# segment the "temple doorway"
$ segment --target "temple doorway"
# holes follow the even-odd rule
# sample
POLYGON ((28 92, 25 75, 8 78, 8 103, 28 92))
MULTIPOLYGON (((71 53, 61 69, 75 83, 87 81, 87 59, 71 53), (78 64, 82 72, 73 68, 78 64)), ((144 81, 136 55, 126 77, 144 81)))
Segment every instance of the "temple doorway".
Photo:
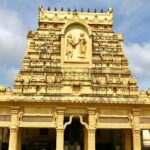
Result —
POLYGON ((24 128, 23 130, 22 128, 21 140, 22 150, 55 150, 56 148, 56 129, 52 129, 42 128, 41 129, 35 128, 24 128))
MULTIPOLYGON (((65 130, 64 141, 64 150, 84 150, 84 127, 85 126, 81 125, 79 117, 74 117, 71 124, 67 126, 65 130)), ((66 118, 65 118, 66 120, 68 119, 66 118)))
POLYGON ((127 150, 125 149, 131 150, 132 148, 132 140, 131 136, 128 136, 128 139, 125 139, 125 135, 128 131, 116 129, 97 129, 96 132, 96 150, 123 150, 127 150))
POLYGON ((8 150, 8 147, 9 143, 8 145, 9 141, 9 129, 7 128, 0 128, 0 150, 8 150))

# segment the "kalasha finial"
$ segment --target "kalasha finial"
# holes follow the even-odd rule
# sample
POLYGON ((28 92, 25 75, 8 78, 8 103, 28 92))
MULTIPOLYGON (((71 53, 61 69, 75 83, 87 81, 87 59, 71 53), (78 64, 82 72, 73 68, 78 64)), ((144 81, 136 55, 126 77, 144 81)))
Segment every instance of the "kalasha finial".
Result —
POLYGON ((81 12, 84 12, 84 10, 85 9, 81 8, 81 12))
POLYGON ((90 12, 90 9, 88 8, 87 12, 90 12))
POLYGON ((42 5, 39 5, 38 10, 40 11, 44 10, 43 9, 42 5))
POLYGON ((0 86, 0 93, 4 92, 2 93, 4 93, 6 89, 1 83, 0 86))
POLYGON ((61 11, 64 11, 64 9, 65 8, 61 7, 61 11))
POLYGON ((68 10, 69 13, 71 11, 69 7, 68 10))
POLYGON ((108 10, 109 13, 113 13, 113 9, 110 7, 108 10))
POLYGON ((77 12, 77 9, 75 7, 74 12, 77 12))
POLYGON ((95 14, 97 11, 95 8, 94 10, 95 14))
POLYGON ((48 11, 50 11, 50 7, 48 7, 48 11))
POLYGON ((57 8, 55 6, 54 11, 57 11, 57 8))

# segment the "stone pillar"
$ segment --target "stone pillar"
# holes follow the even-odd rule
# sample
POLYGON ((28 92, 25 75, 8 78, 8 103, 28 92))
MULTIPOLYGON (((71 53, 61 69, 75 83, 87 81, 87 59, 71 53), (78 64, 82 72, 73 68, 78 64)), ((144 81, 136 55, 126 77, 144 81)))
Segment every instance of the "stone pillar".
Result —
POLYGON ((11 125, 10 129, 9 144, 9 150, 18 150, 18 142, 17 144, 18 140, 18 128, 19 130, 18 125, 19 125, 18 118, 19 107, 11 107, 10 110, 11 108, 10 112, 11 110, 11 125))
POLYGON ((125 148, 125 150, 132 150, 132 130, 128 129, 126 130, 124 130, 124 136, 125 142, 124 140, 125 144, 124 142, 125 148))
POLYGON ((57 123, 56 132, 56 150, 64 150, 64 108, 57 108, 57 120, 56 125, 57 123))
POLYGON ((18 132, 18 128, 16 127, 12 127, 11 129, 10 127, 10 131, 9 144, 9 150, 17 150, 17 141, 18 137, 17 139, 18 132))
POLYGON ((140 109, 133 109, 133 150, 141 150, 141 138, 140 123, 140 109))
POLYGON ((88 150, 95 150, 95 144, 96 146, 95 139, 95 129, 88 129, 88 150))
POLYGON ((89 121, 88 134, 88 150, 95 150, 95 144, 96 146, 95 140, 96 142, 95 137, 96 127, 95 129, 96 122, 95 113, 96 109, 94 108, 88 108, 89 119, 88 117, 89 121))
POLYGON ((133 150, 141 150, 141 131, 136 129, 133 129, 133 150))
POLYGON ((56 150, 64 150, 64 129, 57 129, 56 132, 56 150))

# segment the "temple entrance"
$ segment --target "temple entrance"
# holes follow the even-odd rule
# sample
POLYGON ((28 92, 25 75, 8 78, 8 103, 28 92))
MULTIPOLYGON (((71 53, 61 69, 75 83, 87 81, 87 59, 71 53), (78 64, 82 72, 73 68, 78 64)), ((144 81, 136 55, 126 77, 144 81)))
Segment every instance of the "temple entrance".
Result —
POLYGON ((56 148, 56 130, 54 129, 50 129, 44 128, 38 129, 34 128, 34 129, 27 128, 22 130, 22 136, 21 140, 22 146, 22 150, 55 150, 56 148))
POLYGON ((7 128, 0 128, 0 150, 8 150, 9 136, 9 129, 7 128))
MULTIPOLYGON (((65 130, 64 143, 64 150, 84 150, 84 127, 85 126, 81 125, 79 117, 74 117, 71 124, 67 126, 65 130)), ((66 117, 65 119, 67 119, 66 117)))
MULTIPOLYGON (((112 129, 108 130, 110 129, 106 130, 98 129, 96 131, 96 150, 100 150, 98 149, 103 150, 125 150, 129 148, 125 148, 125 131, 123 130, 110 130, 112 129)), ((128 144, 131 144, 131 141, 129 141, 128 144)), ((130 138, 129 136, 128 138, 130 138)))

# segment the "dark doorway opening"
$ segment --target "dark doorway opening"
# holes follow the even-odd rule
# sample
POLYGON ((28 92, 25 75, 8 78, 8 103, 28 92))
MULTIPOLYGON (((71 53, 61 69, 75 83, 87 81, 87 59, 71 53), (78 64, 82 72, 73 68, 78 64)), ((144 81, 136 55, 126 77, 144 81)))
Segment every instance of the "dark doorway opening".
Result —
POLYGON ((81 125, 79 117, 74 117, 71 124, 66 127, 65 132, 64 141, 65 139, 65 149, 78 150, 76 149, 80 150, 84 150, 84 127, 85 126, 81 125))
POLYGON ((9 142, 9 129, 7 128, 0 128, 0 150, 8 150, 9 142))
POLYGON ((30 129, 32 128, 26 128, 22 130, 22 141, 21 139, 22 146, 22 150, 55 150, 56 148, 56 130, 54 129, 41 128, 41 129, 36 128, 30 129))
POLYGON ((98 129, 96 131, 96 150, 124 150, 124 141, 123 130, 110 130, 108 129, 109 130, 102 129, 104 130, 98 129))

